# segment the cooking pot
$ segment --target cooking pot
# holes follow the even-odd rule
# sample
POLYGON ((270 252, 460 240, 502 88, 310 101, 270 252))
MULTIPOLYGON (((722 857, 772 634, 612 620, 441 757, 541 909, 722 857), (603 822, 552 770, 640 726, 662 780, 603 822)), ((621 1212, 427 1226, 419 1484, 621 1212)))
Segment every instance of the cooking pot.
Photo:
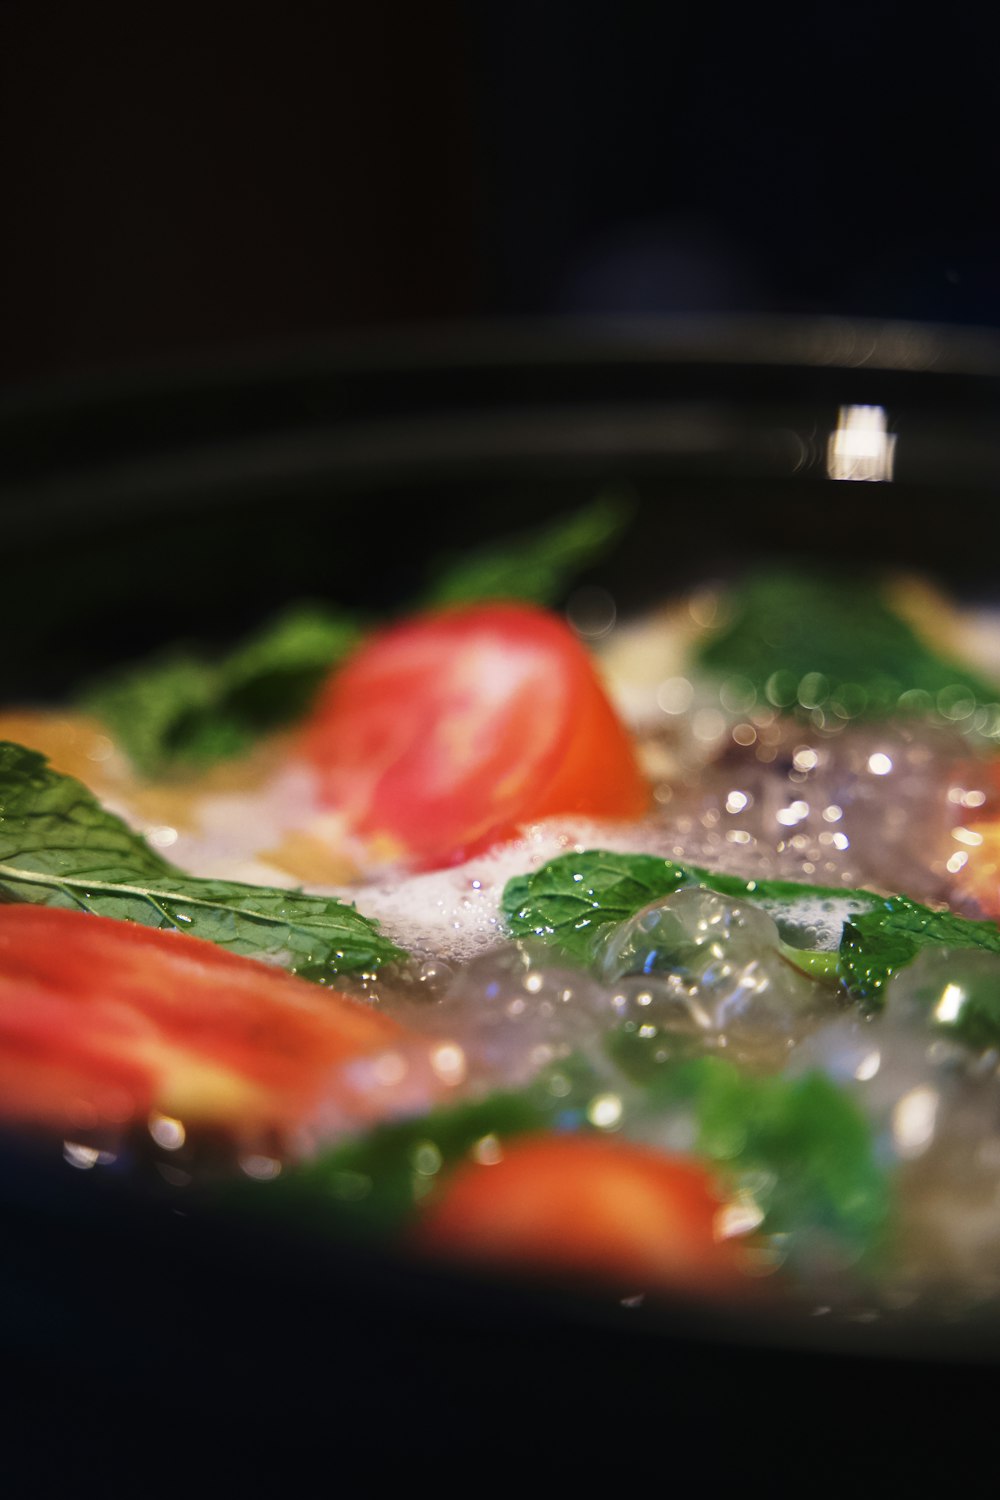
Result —
MULTIPOLYGON (((381 612, 415 596, 434 558, 571 510, 605 489, 627 491, 636 508, 629 537, 588 576, 612 591, 622 613, 755 560, 818 555, 844 566, 922 566, 972 600, 997 598, 1000 336, 992 332, 851 321, 700 320, 653 324, 437 328, 176 370, 137 371, 8 395, 0 406, 0 468, 8 649, 0 657, 0 701, 53 701, 94 672, 181 637, 221 645, 283 602, 309 595, 381 612), (880 484, 832 479, 831 437, 854 407, 880 408, 893 448, 880 484)), ((421 1475, 453 1487, 504 1481, 708 1483, 862 1481, 950 1476, 964 1446, 986 1450, 1000 1371, 1000 1328, 993 1322, 897 1326, 607 1296, 428 1266, 302 1225, 247 1223, 205 1203, 139 1191, 125 1178, 75 1171, 47 1147, 9 1133, 0 1143, 0 1328, 12 1387, 4 1409, 4 1463, 34 1485, 77 1483, 84 1471, 143 1496, 207 1482, 269 1494, 293 1484, 354 1485, 421 1475)))

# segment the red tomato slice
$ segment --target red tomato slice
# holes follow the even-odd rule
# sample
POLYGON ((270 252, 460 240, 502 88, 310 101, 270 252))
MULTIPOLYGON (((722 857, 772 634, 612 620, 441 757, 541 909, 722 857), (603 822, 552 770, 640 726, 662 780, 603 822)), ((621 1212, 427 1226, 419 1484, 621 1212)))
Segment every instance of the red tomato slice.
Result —
POLYGON ((324 799, 345 813, 350 830, 367 842, 375 858, 407 860, 427 867, 454 862, 516 833, 519 824, 560 813, 629 818, 643 813, 649 796, 628 734, 607 698, 587 651, 558 616, 514 602, 453 608, 416 618, 378 634, 333 676, 305 732, 303 748, 320 775, 324 799))
POLYGON ((695 1161, 662 1155, 626 1143, 586 1136, 542 1136, 519 1139, 503 1146, 501 1159, 492 1165, 464 1164, 428 1201, 416 1236, 420 1246, 434 1253, 542 1272, 561 1271, 644 1286, 683 1288, 708 1294, 736 1290, 746 1285, 746 1255, 734 1241, 716 1237, 723 1196, 709 1173, 695 1161))
POLYGON ((1000 920, 1000 756, 986 761, 960 763, 954 767, 950 778, 957 786, 980 790, 985 799, 977 805, 960 803, 953 808, 952 824, 961 834, 961 825, 973 831, 975 838, 961 837, 958 842, 948 841, 946 869, 953 873, 953 890, 960 899, 974 902, 982 915, 1000 920))
MULTIPOLYGON (((70 1130, 77 1126, 121 1126, 157 1110, 170 1116, 243 1128, 287 1131, 304 1119, 334 1084, 335 1070, 347 1061, 394 1047, 407 1034, 388 1018, 342 995, 196 939, 67 910, 0 905, 0 1117, 70 1130)), ((341 1103, 356 1116, 364 1107, 344 1088, 341 1103)))

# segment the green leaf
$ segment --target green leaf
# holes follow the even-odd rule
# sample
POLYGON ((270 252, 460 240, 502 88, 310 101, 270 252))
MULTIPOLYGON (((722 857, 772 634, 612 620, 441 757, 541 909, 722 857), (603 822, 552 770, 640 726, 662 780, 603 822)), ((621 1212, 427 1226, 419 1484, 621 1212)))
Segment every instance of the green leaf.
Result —
POLYGON ((539 1083, 520 1092, 498 1092, 481 1099, 434 1111, 422 1117, 377 1125, 361 1136, 338 1145, 270 1182, 215 1185, 210 1190, 212 1202, 230 1210, 261 1214, 276 1222, 305 1224, 312 1230, 326 1228, 339 1235, 347 1231, 363 1237, 391 1235, 404 1229, 423 1196, 459 1165, 488 1137, 491 1145, 526 1133, 553 1130, 559 1102, 539 1083))
POLYGON ((572 578, 603 556, 619 539, 631 519, 634 507, 621 496, 603 496, 576 512, 549 525, 494 544, 481 550, 445 558, 437 567, 422 602, 433 607, 488 599, 511 598, 549 605, 559 602, 572 578))
POLYGON ((215 661, 195 652, 176 649, 90 685, 81 696, 81 707, 98 717, 140 771, 152 775, 179 768, 203 766, 245 750, 261 733, 304 715, 329 672, 359 642, 362 632, 355 620, 319 605, 304 604, 279 615, 224 658, 215 661))
POLYGON ((980 1053, 1000 1047, 1000 954, 984 948, 958 950, 944 946, 927 948, 915 959, 903 994, 898 997, 899 1009, 922 1014, 933 1031, 980 1053))
POLYGON ((278 1223, 293 1220, 317 1229, 326 1226, 336 1233, 350 1230, 364 1236, 389 1234, 404 1228, 422 1198, 469 1158, 480 1159, 476 1148, 494 1150, 498 1144, 525 1133, 561 1134, 593 1131, 587 1111, 595 1095, 606 1089, 607 1065, 597 1066, 583 1054, 576 1052, 548 1068, 521 1088, 498 1090, 486 1096, 432 1110, 423 1116, 377 1124, 360 1136, 339 1142, 312 1159, 283 1171, 277 1179, 206 1187, 206 1200, 259 1214, 278 1223))
POLYGON ((388 1233, 401 1225, 435 1182, 465 1160, 484 1136, 502 1139, 551 1127, 552 1113, 533 1092, 519 1093, 497 1093, 485 1099, 434 1112, 422 1118, 384 1124, 301 1167, 285 1180, 290 1192, 339 1205, 357 1205, 355 1213, 366 1229, 388 1233))
POLYGON ((667 896, 684 885, 697 884, 689 867, 656 856, 591 850, 583 853, 558 856, 530 874, 513 878, 505 887, 502 903, 510 934, 516 938, 540 938, 553 944, 564 955, 586 965, 593 961, 602 938, 610 929, 656 899, 667 896))
POLYGON ((839 979, 839 954, 835 951, 798 949, 786 943, 782 943, 779 948, 784 958, 808 976, 823 981, 839 979))
POLYGON ((944 946, 957 949, 981 949, 1000 954, 1000 931, 994 921, 969 919, 948 911, 936 911, 904 896, 879 899, 873 910, 853 916, 844 926, 840 950, 839 973, 848 991, 872 1009, 880 1009, 884 1001, 883 989, 893 974, 906 965, 923 949, 930 946, 944 946))
POLYGON ((881 900, 871 893, 782 881, 750 880, 651 855, 592 850, 558 856, 533 873, 513 878, 505 888, 502 903, 509 931, 516 938, 537 938, 550 943, 567 957, 581 964, 591 964, 612 928, 652 902, 664 898, 684 886, 704 886, 720 894, 760 905, 776 920, 781 936, 790 942, 802 934, 817 903, 830 906, 846 914, 869 909, 881 900))
MULTIPOLYGON (((321 604, 301 604, 276 617, 226 656, 216 657, 193 648, 176 647, 89 684, 80 696, 80 707, 98 718, 140 772, 150 776, 202 767, 246 751, 262 733, 305 715, 328 674, 356 647, 364 632, 356 618, 321 604)), ((616 543, 631 517, 633 507, 620 497, 605 497, 550 525, 472 553, 458 554, 443 562, 420 603, 422 608, 500 598, 523 599, 546 605, 559 601, 572 577, 589 566, 616 543)))
POLYGON ((819 981, 841 980, 850 995, 873 1009, 882 1006, 882 991, 889 978, 930 944, 962 949, 978 948, 1000 953, 1000 930, 992 920, 971 920, 947 911, 936 911, 905 896, 887 898, 866 890, 815 886, 796 882, 748 879, 650 855, 591 850, 559 856, 530 874, 514 877, 505 887, 502 904, 509 932, 516 939, 535 939, 552 945, 565 957, 587 967, 595 961, 612 929, 652 902, 663 899, 684 886, 703 886, 720 894, 761 906, 776 921, 785 958, 819 981), (842 924, 839 951, 815 950, 804 940, 818 908, 840 915, 842 924))
POLYGON ((799 1077, 748 1077, 725 1059, 705 1057, 662 1067, 648 1093, 649 1105, 658 1110, 680 1107, 694 1111, 697 1131, 696 1151, 724 1168, 735 1185, 749 1193, 763 1214, 764 1233, 814 1236, 818 1230, 858 1254, 870 1254, 881 1248, 890 1210, 889 1179, 877 1161, 873 1133, 859 1107, 824 1074, 816 1072, 799 1077))
POLYGON ((0 900, 77 909, 158 928, 176 929, 213 942, 237 954, 277 962, 306 977, 322 983, 341 973, 367 970, 401 956, 400 951, 351 905, 297 892, 189 876, 164 860, 118 817, 104 809, 82 784, 51 769, 40 754, 9 742, 0 742, 0 900))
POLYGON ((948 715, 963 697, 969 714, 978 705, 996 705, 999 688, 933 651, 883 599, 877 579, 861 576, 848 578, 801 570, 756 574, 732 591, 726 625, 708 638, 698 653, 698 665, 721 679, 740 678, 751 685, 758 699, 782 708, 822 708, 841 718, 874 717, 937 705, 948 715))

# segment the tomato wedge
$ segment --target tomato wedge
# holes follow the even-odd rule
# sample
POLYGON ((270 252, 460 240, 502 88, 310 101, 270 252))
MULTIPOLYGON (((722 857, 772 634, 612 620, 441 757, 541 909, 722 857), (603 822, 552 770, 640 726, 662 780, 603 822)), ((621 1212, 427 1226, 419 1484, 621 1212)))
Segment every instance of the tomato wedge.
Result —
POLYGON ((454 862, 515 834, 523 823, 562 813, 631 818, 645 811, 649 794, 627 732, 610 703, 586 649, 558 616, 518 603, 494 603, 445 610, 414 618, 374 636, 330 681, 305 731, 302 750, 319 772, 324 799, 345 815, 350 831, 367 843, 373 857, 433 867, 454 862))
POLYGON ((542 1273, 563 1272, 642 1286, 668 1287, 710 1294, 746 1288, 747 1256, 735 1241, 717 1236, 723 1194, 708 1171, 692 1159, 666 1156, 622 1142, 587 1136, 529 1136, 503 1145, 501 1159, 490 1165, 467 1162, 427 1201, 416 1242, 428 1252, 542 1273))
MULTIPOLYGON (((80 1127, 124 1126, 153 1112, 232 1128, 288 1131, 306 1119, 336 1084, 337 1071, 346 1062, 396 1046, 407 1035, 395 1022, 349 998, 197 939, 69 910, 0 905, 0 1118, 70 1130, 80 1127)), ((338 1103, 357 1118, 365 1106, 342 1086, 338 1103)))
POLYGON ((983 916, 1000 920, 1000 756, 985 761, 960 763, 953 768, 951 780, 960 789, 966 787, 977 789, 978 795, 974 801, 960 801, 953 809, 951 837, 954 841, 949 840, 945 867, 953 877, 952 883, 955 894, 963 900, 973 902, 983 916))

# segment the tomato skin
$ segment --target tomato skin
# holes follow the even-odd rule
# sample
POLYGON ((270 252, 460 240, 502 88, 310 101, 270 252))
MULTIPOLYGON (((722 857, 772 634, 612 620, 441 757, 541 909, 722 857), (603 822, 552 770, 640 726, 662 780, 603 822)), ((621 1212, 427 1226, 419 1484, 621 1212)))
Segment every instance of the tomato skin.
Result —
MULTIPOLYGON (((964 841, 958 846, 965 857, 958 874, 952 878, 953 891, 963 902, 973 902, 982 916, 1000 920, 1000 756, 984 762, 961 762, 953 768, 950 779, 955 785, 982 789, 986 800, 979 806, 955 807, 952 822, 974 831, 978 842, 964 841)), ((956 845, 949 840, 946 850, 950 856, 956 852, 956 845)))
POLYGON ((378 857, 430 867, 451 863, 516 834, 520 824, 559 814, 633 818, 647 809, 649 793, 629 736, 608 699, 589 654, 563 621, 546 611, 516 602, 456 607, 413 618, 374 636, 332 677, 304 733, 301 748, 319 774, 324 800, 344 813, 350 830, 378 857))
MULTIPOLYGON (((326 1095, 341 1065, 396 1045, 407 1034, 394 1022, 343 995, 299 980, 279 969, 232 955, 204 940, 68 910, 0 904, 0 1118, 56 1128, 123 1126, 154 1111, 238 1129, 266 1129, 282 1135, 297 1127, 326 1095)), ((344 1109, 360 1113, 358 1101, 344 1098, 344 1109)))
POLYGON ((490 1166, 467 1162, 428 1199, 415 1237, 419 1246, 430 1253, 538 1273, 565 1273, 634 1285, 678 1289, 707 1294, 737 1293, 748 1288, 745 1252, 731 1240, 716 1238, 717 1216, 724 1200, 707 1169, 687 1158, 669 1157, 623 1142, 588 1136, 523 1137, 503 1145, 501 1159, 490 1166))

